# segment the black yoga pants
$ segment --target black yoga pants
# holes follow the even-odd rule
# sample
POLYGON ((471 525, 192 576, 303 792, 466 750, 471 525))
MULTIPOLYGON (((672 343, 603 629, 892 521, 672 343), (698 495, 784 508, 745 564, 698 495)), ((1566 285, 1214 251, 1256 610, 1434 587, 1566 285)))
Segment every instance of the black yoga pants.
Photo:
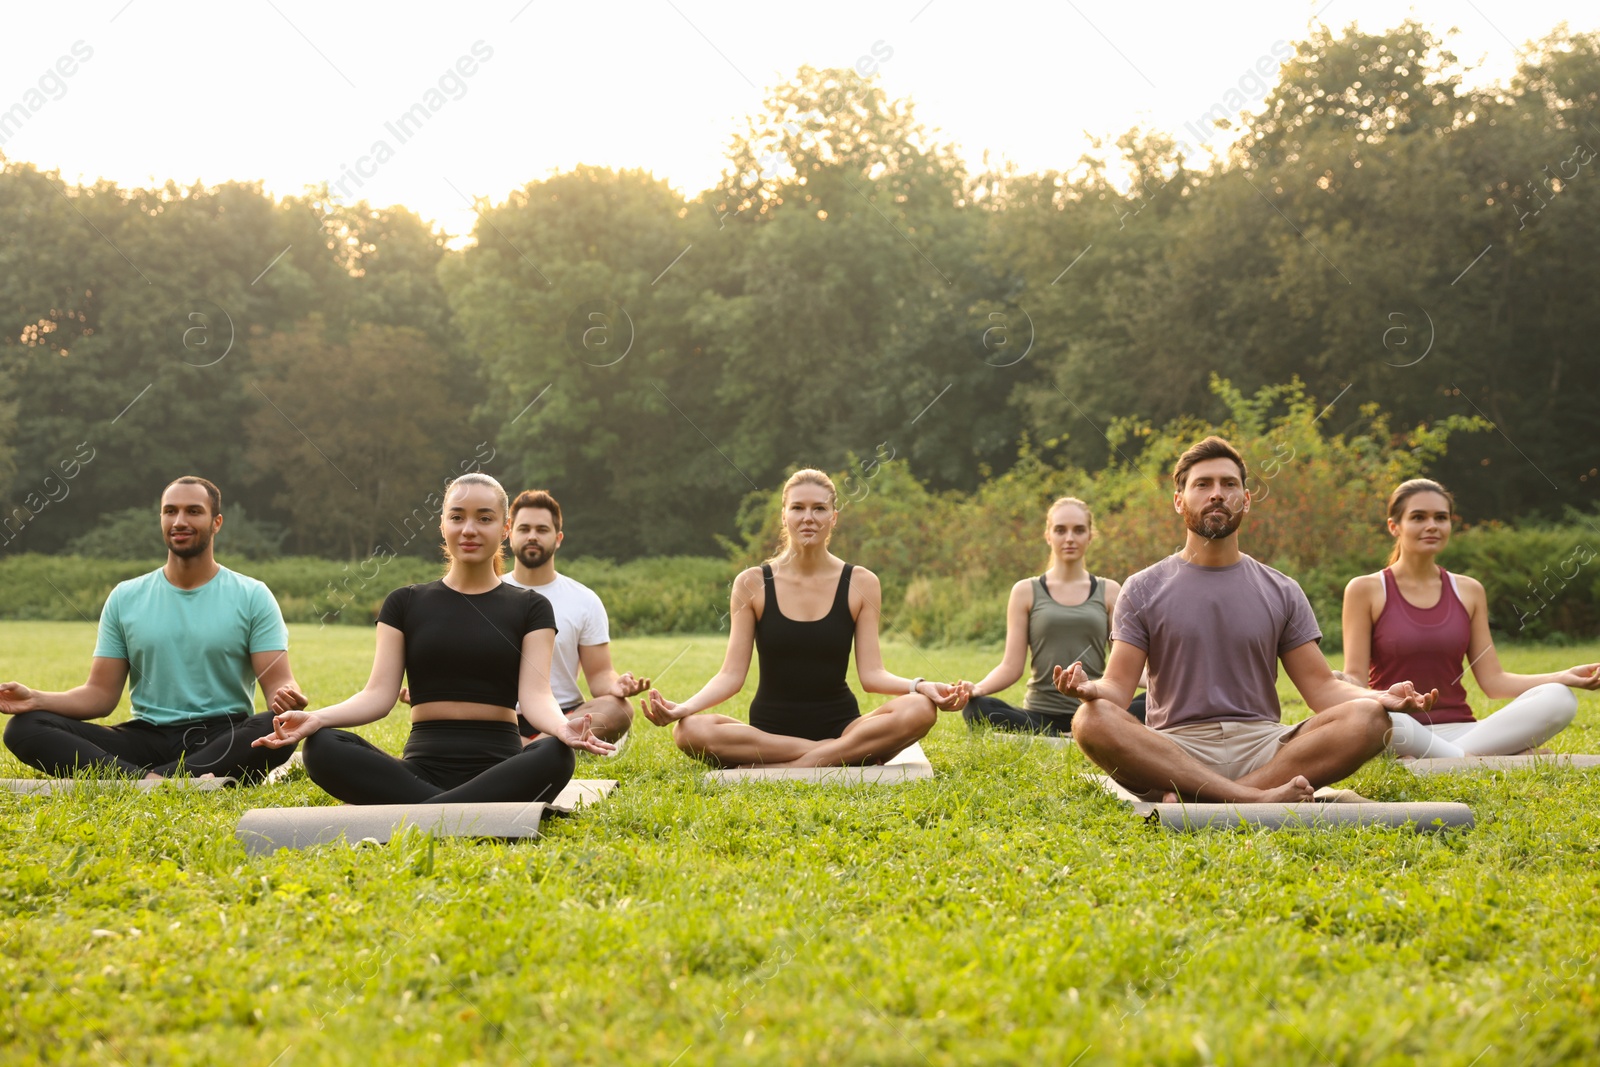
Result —
MULTIPOLYGON (((1023 732, 1041 733, 1054 736, 1070 736, 1072 715, 1053 715, 1037 713, 1013 706, 997 698, 989 696, 974 696, 963 710, 963 717, 972 727, 985 722, 995 729, 1023 732)), ((1142 693, 1133 699, 1128 710, 1141 722, 1145 721, 1146 696, 1142 693)))
POLYGON ((107 726, 46 711, 34 711, 11 716, 4 733, 5 744, 19 760, 51 776, 65 777, 80 769, 96 769, 140 778, 152 771, 163 776, 212 774, 250 780, 258 779, 289 759, 293 749, 251 748, 251 742, 272 732, 271 713, 235 717, 213 716, 178 724, 156 724, 135 720, 107 726))
POLYGON ((335 798, 351 804, 546 802, 554 799, 570 780, 575 766, 574 752, 558 738, 548 737, 523 747, 517 727, 511 722, 475 721, 430 721, 413 724, 400 759, 350 731, 324 727, 303 742, 303 759, 310 778, 335 798))

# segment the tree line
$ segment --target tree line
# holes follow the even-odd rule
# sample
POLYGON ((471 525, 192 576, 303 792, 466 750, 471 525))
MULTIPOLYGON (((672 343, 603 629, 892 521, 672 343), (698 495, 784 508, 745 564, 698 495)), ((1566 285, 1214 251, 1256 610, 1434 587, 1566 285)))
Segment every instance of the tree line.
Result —
POLYGON ((1600 317, 1593 262, 1600 230, 1600 35, 1557 32, 1525 55, 1511 84, 1473 89, 1447 46, 1414 21, 1384 33, 1319 29, 1297 44, 1229 150, 1206 161, 1162 131, 1132 129, 1098 154, 1043 173, 972 171, 899 100, 853 70, 800 69, 732 138, 718 187, 687 197, 645 172, 581 166, 481 203, 470 243, 453 251, 440 231, 403 208, 340 203, 324 189, 275 198, 255 183, 128 189, 104 181, 82 186, 11 160, 0 175, 0 552, 59 552, 156 536, 126 521, 178 473, 201 473, 222 485, 234 533, 260 548, 359 559, 381 552, 430 553, 440 482, 463 469, 489 469, 513 488, 544 485, 563 498, 576 551, 615 558, 714 551, 738 533, 740 504, 760 499, 798 464, 840 471, 896 461, 932 490, 974 490, 1027 457, 1057 470, 1129 465, 1151 427, 1222 419, 1213 375, 1246 392, 1299 379, 1330 434, 1369 425, 1364 405, 1381 405, 1397 435, 1458 416, 1493 423, 1432 463, 1474 521, 1590 512, 1600 464, 1592 410, 1600 317))

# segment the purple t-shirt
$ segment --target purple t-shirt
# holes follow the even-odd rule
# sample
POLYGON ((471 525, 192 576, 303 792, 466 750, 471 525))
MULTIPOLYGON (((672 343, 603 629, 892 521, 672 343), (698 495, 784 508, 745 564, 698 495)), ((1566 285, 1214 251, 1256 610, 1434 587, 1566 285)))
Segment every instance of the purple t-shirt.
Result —
POLYGON ((1276 689, 1278 659, 1283 653, 1322 636, 1311 606, 1296 581, 1246 555, 1236 564, 1218 568, 1193 565, 1174 554, 1128 578, 1116 603, 1111 638, 1141 649, 1148 654, 1147 725, 1159 730, 1192 723, 1224 721, 1282 721, 1276 689))

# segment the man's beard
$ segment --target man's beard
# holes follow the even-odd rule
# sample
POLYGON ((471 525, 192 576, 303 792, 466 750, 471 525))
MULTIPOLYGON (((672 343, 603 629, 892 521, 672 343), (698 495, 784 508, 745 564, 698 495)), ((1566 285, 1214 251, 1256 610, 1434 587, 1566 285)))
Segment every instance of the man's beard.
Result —
POLYGON ((179 558, 186 560, 196 558, 207 550, 211 543, 211 537, 203 530, 195 529, 192 534, 190 542, 187 546, 180 548, 173 545, 169 535, 166 543, 170 552, 179 558))
POLYGON ((535 570, 547 563, 554 555, 555 549, 544 550, 540 548, 538 544, 530 541, 524 544, 516 553, 518 561, 524 566, 531 570, 535 570))
POLYGON ((1187 529, 1204 538, 1215 541, 1224 539, 1236 532, 1242 523, 1244 511, 1242 507, 1236 511, 1229 509, 1224 506, 1216 510, 1205 510, 1196 515, 1185 508, 1184 517, 1187 529))

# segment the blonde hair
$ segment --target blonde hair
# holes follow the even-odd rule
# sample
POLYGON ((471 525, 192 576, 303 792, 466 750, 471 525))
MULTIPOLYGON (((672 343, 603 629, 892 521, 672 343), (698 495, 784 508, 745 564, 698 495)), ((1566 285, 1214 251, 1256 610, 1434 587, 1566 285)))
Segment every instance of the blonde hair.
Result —
POLYGON ((1083 511, 1086 518, 1089 532, 1092 538, 1094 531, 1094 520, 1092 511, 1085 501, 1079 498, 1070 496, 1065 496, 1057 499, 1048 507, 1045 517, 1045 531, 1048 535, 1051 525, 1051 519, 1055 510, 1063 506, 1074 506, 1079 508, 1083 511))
POLYGON ((1086 517, 1089 530, 1092 534, 1094 530, 1094 520, 1092 511, 1088 504, 1080 498, 1069 496, 1064 496, 1054 501, 1047 509, 1045 517, 1045 527, 1048 532, 1053 514, 1056 509, 1063 506, 1076 506, 1083 510, 1086 517))
MULTIPOLYGON (((445 494, 446 511, 450 495, 459 487, 470 486, 484 486, 494 491, 498 498, 502 521, 509 511, 509 499, 505 489, 498 480, 484 473, 475 471, 463 474, 447 482, 445 494)), ((492 560, 493 573, 498 577, 504 571, 503 540, 497 544, 492 560)), ((447 542, 441 542, 441 548, 444 553, 447 571, 454 558, 450 555, 447 542)))
MULTIPOLYGON (((828 492, 829 505, 837 510, 837 491, 830 477, 822 471, 811 468, 804 468, 796 471, 787 479, 782 489, 780 507, 780 527, 782 539, 782 545, 779 552, 765 561, 770 564, 788 557, 792 550, 788 527, 782 520, 782 511, 786 508, 789 495, 792 489, 800 485, 807 484, 820 486, 828 492)), ((827 536, 831 540, 831 530, 827 536)))

